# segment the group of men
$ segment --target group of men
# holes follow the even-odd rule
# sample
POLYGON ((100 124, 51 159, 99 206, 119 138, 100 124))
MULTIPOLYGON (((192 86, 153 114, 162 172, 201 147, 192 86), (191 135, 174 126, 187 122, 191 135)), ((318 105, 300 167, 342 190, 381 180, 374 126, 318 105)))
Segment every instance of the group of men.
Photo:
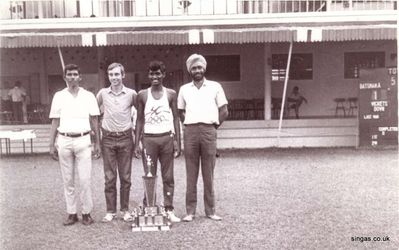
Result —
POLYGON ((215 200, 213 180, 216 157, 216 130, 228 116, 227 99, 220 84, 205 78, 207 63, 204 57, 194 53, 185 62, 192 81, 182 86, 178 94, 172 89, 164 87, 163 82, 166 75, 166 68, 163 62, 157 61, 150 62, 148 68, 148 78, 151 86, 137 93, 123 84, 125 73, 123 65, 113 62, 107 69, 110 86, 99 91, 96 97, 90 92, 80 87, 81 75, 79 67, 73 64, 66 65, 64 69, 64 77, 67 87, 54 95, 51 107, 50 116, 52 123, 50 134, 50 155, 59 162, 63 181, 68 216, 63 224, 71 225, 79 221, 77 211, 78 195, 75 186, 75 171, 77 171, 80 190, 80 201, 82 205, 82 223, 87 226, 94 222, 90 214, 93 208, 91 189, 92 153, 96 159, 102 155, 104 168, 106 213, 101 222, 110 222, 117 218, 117 193, 116 184, 118 175, 120 182, 120 209, 121 217, 125 222, 133 219, 129 210, 129 200, 131 184, 132 156, 145 160, 150 159, 152 164, 149 170, 147 164, 143 164, 145 174, 156 175, 159 160, 163 184, 164 207, 171 222, 181 222, 180 218, 175 215, 173 203, 174 189, 174 157, 181 155, 180 122, 184 125, 184 150, 187 186, 186 195, 186 214, 182 221, 190 222, 195 218, 197 201, 197 182, 200 167, 204 184, 204 195, 205 213, 208 218, 218 221, 222 219, 215 212, 215 200), (132 107, 137 109, 135 128, 132 116, 132 107), (100 113, 104 114, 100 122, 100 113))

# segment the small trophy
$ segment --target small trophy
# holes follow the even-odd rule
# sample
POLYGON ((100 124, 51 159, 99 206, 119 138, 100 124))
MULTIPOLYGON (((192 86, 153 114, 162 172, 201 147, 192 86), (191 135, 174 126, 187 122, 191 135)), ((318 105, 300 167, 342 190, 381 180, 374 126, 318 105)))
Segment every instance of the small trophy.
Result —
POLYGON ((134 209, 132 215, 133 217, 132 232, 143 231, 165 231, 170 230, 170 223, 165 212, 164 208, 156 205, 156 184, 157 176, 152 176, 151 170, 153 163, 151 157, 147 154, 144 148, 145 164, 145 174, 146 175, 142 176, 143 180, 144 190, 146 199, 146 203, 144 208, 139 207, 134 209))

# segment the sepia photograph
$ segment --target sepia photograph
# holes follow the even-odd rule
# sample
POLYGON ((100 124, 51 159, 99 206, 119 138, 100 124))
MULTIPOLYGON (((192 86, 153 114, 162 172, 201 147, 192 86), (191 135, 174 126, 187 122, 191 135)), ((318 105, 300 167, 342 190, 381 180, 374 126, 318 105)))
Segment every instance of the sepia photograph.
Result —
POLYGON ((1 0, 0 9, 0 249, 221 249, 399 249, 399 202, 398 99, 398 0, 25 0, 1 0))

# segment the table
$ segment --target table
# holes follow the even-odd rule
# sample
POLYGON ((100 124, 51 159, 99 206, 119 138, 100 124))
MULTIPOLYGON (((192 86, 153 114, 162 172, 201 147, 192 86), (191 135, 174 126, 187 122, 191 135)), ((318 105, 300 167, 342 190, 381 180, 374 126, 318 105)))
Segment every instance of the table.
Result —
POLYGON ((5 154, 7 155, 11 154, 11 141, 22 140, 23 144, 23 152, 25 155, 26 151, 26 148, 25 141, 30 140, 31 153, 33 153, 33 139, 36 138, 36 133, 35 135, 34 130, 8 130, 6 131, 0 131, 0 153, 1 157, 3 154, 3 139, 5 142, 5 154))
POLYGON ((2 124, 12 124, 13 122, 13 113, 10 111, 0 111, 0 119, 2 124))

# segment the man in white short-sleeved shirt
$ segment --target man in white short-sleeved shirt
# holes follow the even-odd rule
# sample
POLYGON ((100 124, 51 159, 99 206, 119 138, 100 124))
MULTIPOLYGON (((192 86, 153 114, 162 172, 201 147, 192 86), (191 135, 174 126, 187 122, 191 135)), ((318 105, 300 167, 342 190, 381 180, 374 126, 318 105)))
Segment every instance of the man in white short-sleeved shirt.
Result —
POLYGON ((26 93, 25 89, 21 87, 21 83, 22 82, 18 81, 15 84, 14 88, 12 88, 8 93, 9 98, 10 97, 12 105, 12 110, 13 114, 14 122, 19 123, 23 122, 23 104, 26 98, 26 93))
POLYGON ((89 225, 93 223, 90 213, 93 207, 91 188, 92 153, 90 132, 94 131, 95 138, 94 149, 95 157, 99 157, 100 152, 98 122, 99 110, 95 96, 90 92, 84 89, 79 86, 81 79, 79 66, 73 64, 65 65, 64 74, 64 79, 67 85, 65 89, 56 92, 53 98, 49 117, 52 121, 50 133, 50 154, 52 158, 59 161, 64 187, 64 191, 68 216, 63 224, 66 226, 71 225, 78 221, 77 210, 77 203, 79 196, 75 189, 75 173, 77 170, 80 190, 80 200, 82 204, 82 224, 89 225), (57 132, 58 133, 57 144, 56 142, 57 132))
POLYGON ((186 64, 193 81, 182 86, 178 95, 178 106, 180 118, 184 125, 184 153, 186 165, 187 182, 186 199, 186 210, 187 214, 182 220, 188 222, 193 220, 195 216, 197 201, 197 184, 200 162, 204 186, 204 197, 205 213, 208 218, 219 222, 222 218, 215 214, 215 201, 213 181, 213 176, 216 158, 216 130, 228 116, 227 104, 227 100, 222 87, 218 82, 206 80, 204 76, 207 64, 204 57, 197 54, 192 54, 187 60, 186 64))

